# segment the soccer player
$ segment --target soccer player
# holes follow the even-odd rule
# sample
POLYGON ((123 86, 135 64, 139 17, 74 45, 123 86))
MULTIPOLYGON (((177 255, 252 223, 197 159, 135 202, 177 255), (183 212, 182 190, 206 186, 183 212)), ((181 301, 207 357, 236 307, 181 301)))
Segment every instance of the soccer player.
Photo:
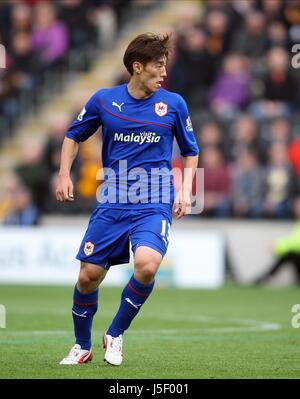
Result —
POLYGON ((71 167, 78 150, 79 144, 95 133, 102 126, 102 160, 105 173, 105 178, 99 204, 93 212, 77 256, 81 263, 78 280, 74 290, 73 305, 72 310, 76 342, 69 353, 59 364, 79 364, 91 361, 93 356, 91 338, 92 321, 98 306, 98 288, 111 266, 129 262, 129 243, 134 256, 134 272, 122 293, 119 309, 103 337, 103 346, 106 350, 103 360, 112 365, 121 365, 123 358, 122 349, 123 335, 153 290, 156 272, 167 250, 173 210, 178 219, 190 212, 192 182, 198 161, 198 149, 186 103, 181 96, 161 88, 161 84, 166 76, 166 65, 170 48, 168 35, 163 36, 150 33, 138 35, 128 46, 123 57, 124 64, 131 76, 129 83, 110 88, 101 89, 92 96, 68 130, 62 146, 60 170, 56 196, 59 201, 73 201, 73 186, 70 176, 71 167), (181 189, 174 195, 171 166, 172 148, 174 135, 177 139, 186 172, 183 176, 181 189))

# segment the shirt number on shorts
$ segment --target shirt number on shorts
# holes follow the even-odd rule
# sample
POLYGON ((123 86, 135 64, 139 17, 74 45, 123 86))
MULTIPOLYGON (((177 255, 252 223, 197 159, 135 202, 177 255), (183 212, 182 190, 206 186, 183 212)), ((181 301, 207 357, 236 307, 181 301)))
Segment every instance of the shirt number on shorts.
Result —
POLYGON ((170 233, 170 223, 166 220, 162 220, 162 228, 161 233, 160 233, 164 242, 166 246, 168 245, 170 233))

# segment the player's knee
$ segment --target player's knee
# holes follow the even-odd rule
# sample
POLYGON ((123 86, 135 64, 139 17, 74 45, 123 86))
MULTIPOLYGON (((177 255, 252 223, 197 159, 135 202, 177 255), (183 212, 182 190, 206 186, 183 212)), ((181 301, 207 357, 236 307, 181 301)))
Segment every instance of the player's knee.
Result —
POLYGON ((140 247, 136 249, 135 258, 135 275, 138 281, 144 284, 150 284, 153 280, 160 264, 162 259, 161 254, 154 250, 150 248, 146 247, 140 247))
POLYGON ((156 269, 149 267, 147 267, 142 270, 142 275, 144 280, 147 284, 152 282, 154 278, 156 273, 156 269))
POLYGON ((155 275, 157 271, 159 265, 155 261, 151 261, 143 264, 136 264, 135 270, 135 274, 139 277, 139 280, 143 280, 140 282, 147 284, 152 282, 155 277, 155 275))
POLYGON ((88 293, 94 291, 98 286, 102 280, 103 280, 104 276, 100 275, 98 270, 92 269, 88 267, 81 267, 81 269, 79 275, 77 284, 78 288, 81 293, 88 293))
POLYGON ((78 283, 83 287, 87 287, 92 284, 95 280, 92 278, 91 277, 88 273, 84 272, 80 272, 78 279, 78 283))

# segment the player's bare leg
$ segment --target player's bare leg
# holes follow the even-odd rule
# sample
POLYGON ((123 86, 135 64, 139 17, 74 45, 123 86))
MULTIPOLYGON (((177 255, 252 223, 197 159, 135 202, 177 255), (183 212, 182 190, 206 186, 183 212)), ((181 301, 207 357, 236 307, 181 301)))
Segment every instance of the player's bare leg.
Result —
POLYGON ((136 249, 134 260, 134 276, 136 280, 143 284, 148 284, 152 283, 154 279, 159 267, 162 260, 162 255, 157 251, 149 247, 145 246, 141 246, 136 249))
POLYGON ((151 247, 141 246, 136 249, 134 260, 134 274, 129 281, 122 293, 121 302, 119 309, 113 321, 103 339, 103 345, 106 350, 104 360, 108 363, 116 366, 121 365, 123 358, 122 348, 124 331, 127 330, 135 316, 137 315, 141 307, 151 293, 154 285, 154 278, 162 259, 162 255, 151 247))
POLYGON ((77 283, 77 289, 83 294, 87 294, 95 291, 99 286, 106 276, 107 272, 103 267, 94 264, 83 262, 81 262, 80 266, 80 270, 77 283))
POLYGON ((98 288, 105 277, 107 270, 99 266, 89 263, 81 262, 81 265, 78 280, 74 290, 74 301, 72 311, 76 341, 76 344, 71 349, 68 355, 59 364, 78 364, 87 363, 91 361, 93 357, 91 345, 91 333, 93 317, 97 310, 98 304, 98 288))

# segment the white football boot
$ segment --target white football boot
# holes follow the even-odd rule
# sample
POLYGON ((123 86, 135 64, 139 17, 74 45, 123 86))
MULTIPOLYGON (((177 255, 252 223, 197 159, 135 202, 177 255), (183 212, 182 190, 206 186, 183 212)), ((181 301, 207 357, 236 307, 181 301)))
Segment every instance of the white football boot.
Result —
POLYGON ((117 366, 121 365, 121 364, 123 360, 122 345, 123 343, 122 334, 117 337, 112 337, 111 335, 105 334, 104 333, 103 340, 103 346, 106 350, 104 357, 104 361, 112 365, 117 366))
POLYGON ((93 357, 91 350, 85 350, 80 348, 82 347, 78 344, 75 344, 71 349, 69 353, 59 364, 62 365, 71 365, 87 363, 92 361, 93 357))

